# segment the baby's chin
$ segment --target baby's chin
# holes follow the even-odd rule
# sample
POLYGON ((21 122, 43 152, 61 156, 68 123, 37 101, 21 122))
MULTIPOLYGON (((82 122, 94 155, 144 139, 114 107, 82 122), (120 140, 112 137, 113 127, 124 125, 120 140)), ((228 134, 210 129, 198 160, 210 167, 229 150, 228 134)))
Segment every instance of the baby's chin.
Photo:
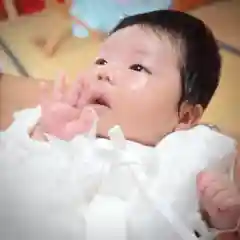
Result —
POLYGON ((96 138, 110 139, 109 138, 109 131, 111 128, 110 126, 109 128, 105 127, 104 128, 99 126, 97 127, 96 138))
POLYGON ((109 111, 104 114, 100 115, 98 120, 97 125, 96 136, 99 138, 104 138, 109 139, 109 131, 114 127, 119 124, 114 120, 110 111, 109 111))
POLYGON ((116 119, 115 117, 114 119, 112 112, 109 111, 108 113, 103 115, 99 117, 97 128, 96 137, 99 138, 109 139, 109 131, 113 128, 119 125, 121 129, 126 140, 138 143, 143 145, 150 146, 154 146, 159 142, 151 135, 147 135, 140 131, 135 129, 135 131, 133 126, 129 125, 124 125, 122 128, 121 126, 116 119))
MULTIPOLYGON (((128 141, 134 142, 145 146, 147 146, 154 147, 157 143, 154 141, 146 141, 146 139, 139 137, 141 136, 133 135, 135 134, 130 135, 126 134, 123 130, 124 138, 128 141)), ((110 128, 111 129, 110 127, 109 130, 108 130, 102 131, 98 131, 96 135, 96 138, 102 139, 106 139, 110 140, 109 133, 110 128)), ((112 127, 114 127, 113 125, 112 127)))
POLYGON ((96 138, 101 139, 108 139, 109 140, 110 139, 109 136, 104 135, 100 134, 98 134, 97 133, 96 138))

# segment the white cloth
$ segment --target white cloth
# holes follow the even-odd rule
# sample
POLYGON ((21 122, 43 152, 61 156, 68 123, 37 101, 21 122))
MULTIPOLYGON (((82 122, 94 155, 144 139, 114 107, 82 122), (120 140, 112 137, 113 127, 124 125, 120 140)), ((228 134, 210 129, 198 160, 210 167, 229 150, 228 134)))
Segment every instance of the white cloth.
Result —
POLYGON ((96 139, 79 136, 68 143, 49 136, 49 142, 38 142, 29 138, 28 131, 36 122, 40 115, 40 108, 25 110, 15 115, 15 121, 6 131, 0 133, 0 240, 7 240, 103 240, 154 240, 158 239, 171 240, 179 239, 188 240, 195 240, 194 229, 202 234, 203 239, 207 239, 208 231, 198 213, 198 198, 196 192, 196 176, 202 169, 219 167, 226 172, 236 153, 236 144, 233 139, 211 130, 204 126, 199 126, 187 131, 180 131, 172 134, 163 139, 156 147, 148 147, 126 140, 126 147, 118 149, 112 141, 103 139, 96 139))

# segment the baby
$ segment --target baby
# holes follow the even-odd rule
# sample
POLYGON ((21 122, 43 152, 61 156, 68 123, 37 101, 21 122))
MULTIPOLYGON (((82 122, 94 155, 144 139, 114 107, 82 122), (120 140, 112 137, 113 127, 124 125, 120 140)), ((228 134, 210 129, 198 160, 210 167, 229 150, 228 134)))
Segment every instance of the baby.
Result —
MULTIPOLYGON (((198 124, 199 120, 218 86, 221 64, 220 56, 216 42, 210 30, 199 20, 184 13, 166 10, 137 15, 126 18, 119 23, 102 45, 99 54, 94 63, 70 88, 66 86, 65 76, 61 77, 60 81, 56 83, 53 92, 50 96, 45 86, 42 87, 43 91, 41 102, 41 116, 37 124, 29 132, 31 138, 47 142, 49 134, 64 140, 70 140, 78 135, 89 131, 97 118, 97 124, 96 133, 98 138, 108 138, 109 129, 119 124, 126 139, 148 146, 155 146, 164 136, 179 130, 186 130, 198 124)), ((222 230, 236 227, 240 215, 239 206, 239 195, 236 188, 227 189, 228 181, 212 174, 203 174, 198 178, 199 191, 203 204, 210 216, 209 225, 222 230)))

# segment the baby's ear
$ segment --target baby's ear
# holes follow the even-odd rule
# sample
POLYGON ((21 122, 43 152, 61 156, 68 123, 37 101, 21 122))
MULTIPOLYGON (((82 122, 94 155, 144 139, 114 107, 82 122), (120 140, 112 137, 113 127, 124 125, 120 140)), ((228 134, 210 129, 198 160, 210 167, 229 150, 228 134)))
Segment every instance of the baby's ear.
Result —
POLYGON ((203 107, 200 105, 199 104, 195 105, 190 104, 186 102, 182 104, 179 110, 179 119, 178 124, 176 128, 176 130, 186 130, 197 124, 202 116, 203 112, 203 107))

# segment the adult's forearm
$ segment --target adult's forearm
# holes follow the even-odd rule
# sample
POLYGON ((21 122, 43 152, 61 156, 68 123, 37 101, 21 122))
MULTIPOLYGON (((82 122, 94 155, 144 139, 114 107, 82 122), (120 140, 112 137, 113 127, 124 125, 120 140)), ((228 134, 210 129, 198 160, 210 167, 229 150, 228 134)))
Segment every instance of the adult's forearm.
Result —
MULTIPOLYGON (((11 124, 13 119, 12 117, 14 112, 18 111, 22 109, 35 107, 39 102, 40 91, 39 90, 39 84, 41 80, 38 80, 33 78, 19 77, 10 75, 0 74, 0 130, 4 130, 11 124)), ((49 80, 49 85, 53 84, 49 80)))

